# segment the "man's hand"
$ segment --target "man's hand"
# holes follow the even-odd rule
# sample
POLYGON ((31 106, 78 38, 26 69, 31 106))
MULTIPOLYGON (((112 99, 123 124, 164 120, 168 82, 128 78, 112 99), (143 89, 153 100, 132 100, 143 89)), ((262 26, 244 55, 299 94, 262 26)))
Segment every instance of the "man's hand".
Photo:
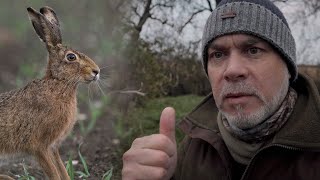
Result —
POLYGON ((177 150, 175 138, 175 109, 168 107, 163 110, 161 115, 160 120, 159 134, 155 134, 135 139, 132 144, 131 148, 123 155, 123 160, 122 179, 125 180, 167 180, 171 178, 174 172, 177 162, 177 150))

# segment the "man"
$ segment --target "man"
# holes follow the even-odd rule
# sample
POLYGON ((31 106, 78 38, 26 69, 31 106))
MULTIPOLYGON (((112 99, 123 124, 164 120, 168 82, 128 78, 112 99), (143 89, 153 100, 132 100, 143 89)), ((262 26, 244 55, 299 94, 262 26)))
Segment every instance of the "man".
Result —
POLYGON ((320 179, 320 107, 319 93, 315 85, 309 77, 298 74, 296 66, 296 56, 295 43, 287 22, 280 10, 268 0, 223 0, 212 13, 208 19, 205 27, 202 42, 203 64, 212 88, 212 93, 198 106, 177 125, 185 132, 186 136, 180 147, 180 151, 177 153, 174 135, 174 111, 171 107, 165 109, 160 118, 160 133, 136 139, 129 150, 123 155, 123 179, 155 179, 204 180, 215 179, 219 180, 248 179, 256 180, 269 179, 320 179))

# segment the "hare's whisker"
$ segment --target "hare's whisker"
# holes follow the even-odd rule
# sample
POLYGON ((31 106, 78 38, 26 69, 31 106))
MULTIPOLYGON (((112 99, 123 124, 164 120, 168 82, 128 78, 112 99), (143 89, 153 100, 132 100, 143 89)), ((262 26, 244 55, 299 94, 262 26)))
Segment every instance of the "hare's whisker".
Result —
POLYGON ((106 79, 103 80, 99 80, 98 82, 103 85, 105 85, 102 87, 106 87, 104 86, 108 87, 109 85, 110 83, 111 85, 110 80, 106 79))
POLYGON ((92 95, 96 95, 97 93, 97 87, 95 86, 95 82, 91 82, 93 83, 90 83, 91 93, 92 95))
POLYGON ((105 75, 101 74, 99 80, 104 79, 111 79, 109 75, 105 75))
POLYGON ((110 84, 108 80, 104 81, 100 81, 99 79, 98 83, 102 86, 101 87, 105 88, 104 89, 109 87, 109 83, 110 84))
POLYGON ((67 86, 64 88, 69 88, 72 83, 72 79, 69 79, 65 85, 67 86))
POLYGON ((104 74, 100 74, 100 79, 106 79, 110 77, 109 75, 104 74))
POLYGON ((91 84, 89 84, 88 87, 88 99, 89 103, 88 101, 89 105, 92 105, 91 99, 91 95, 90 88, 91 84))
POLYGON ((66 95, 67 92, 72 91, 73 91, 74 86, 76 86, 76 84, 80 81, 80 77, 79 75, 74 78, 76 79, 68 79, 64 86, 66 86, 62 89, 64 90, 63 95, 66 95))
POLYGON ((107 65, 108 66, 104 66, 100 68, 100 70, 111 67, 107 65))
POLYGON ((79 77, 78 75, 75 79, 77 80, 75 82, 73 79, 69 79, 65 84, 64 90, 63 94, 64 94, 69 91, 72 91, 72 87, 79 81, 76 79, 79 79, 79 77))
POLYGON ((63 85, 62 90, 63 91, 62 94, 65 95, 65 94, 68 89, 68 85, 70 80, 69 80, 63 85))
POLYGON ((100 90, 103 96, 106 97, 106 95, 102 89, 99 83, 99 81, 96 83, 100 90))
POLYGON ((78 84, 81 80, 80 74, 79 76, 78 74, 77 80, 75 84, 78 84))

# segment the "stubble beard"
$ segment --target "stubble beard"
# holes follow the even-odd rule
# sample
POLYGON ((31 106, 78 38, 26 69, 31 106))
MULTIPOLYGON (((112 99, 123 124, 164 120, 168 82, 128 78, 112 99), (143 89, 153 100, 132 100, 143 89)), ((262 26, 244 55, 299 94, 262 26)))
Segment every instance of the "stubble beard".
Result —
POLYGON ((222 89, 220 96, 219 95, 220 102, 216 102, 219 109, 222 114, 227 120, 232 129, 238 129, 244 129, 243 130, 252 128, 256 126, 264 121, 274 113, 280 106, 287 94, 289 87, 289 76, 287 71, 284 76, 283 82, 279 90, 275 96, 271 100, 267 101, 267 99, 253 86, 246 82, 239 82, 225 85, 222 89), (232 114, 224 111, 222 107, 222 98, 228 93, 234 92, 235 88, 239 92, 248 93, 252 94, 261 100, 263 104, 260 108, 249 114, 244 112, 244 106, 240 104, 236 104, 232 107, 237 111, 232 114))

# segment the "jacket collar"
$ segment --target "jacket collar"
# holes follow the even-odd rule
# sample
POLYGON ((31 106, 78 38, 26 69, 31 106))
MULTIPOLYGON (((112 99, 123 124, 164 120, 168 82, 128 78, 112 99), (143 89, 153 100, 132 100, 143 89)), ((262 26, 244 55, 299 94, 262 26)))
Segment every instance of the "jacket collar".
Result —
MULTIPOLYGON (((287 122, 273 138, 271 143, 284 145, 299 148, 307 149, 320 148, 320 98, 318 89, 309 76, 305 75, 299 74, 298 78, 291 86, 298 92, 298 98, 293 111, 287 122)), ((215 104, 212 94, 209 94, 196 108, 178 123, 178 126, 189 136, 195 138, 200 138, 207 141, 212 144, 213 144, 220 134, 217 123, 217 118, 218 110, 215 104)))

